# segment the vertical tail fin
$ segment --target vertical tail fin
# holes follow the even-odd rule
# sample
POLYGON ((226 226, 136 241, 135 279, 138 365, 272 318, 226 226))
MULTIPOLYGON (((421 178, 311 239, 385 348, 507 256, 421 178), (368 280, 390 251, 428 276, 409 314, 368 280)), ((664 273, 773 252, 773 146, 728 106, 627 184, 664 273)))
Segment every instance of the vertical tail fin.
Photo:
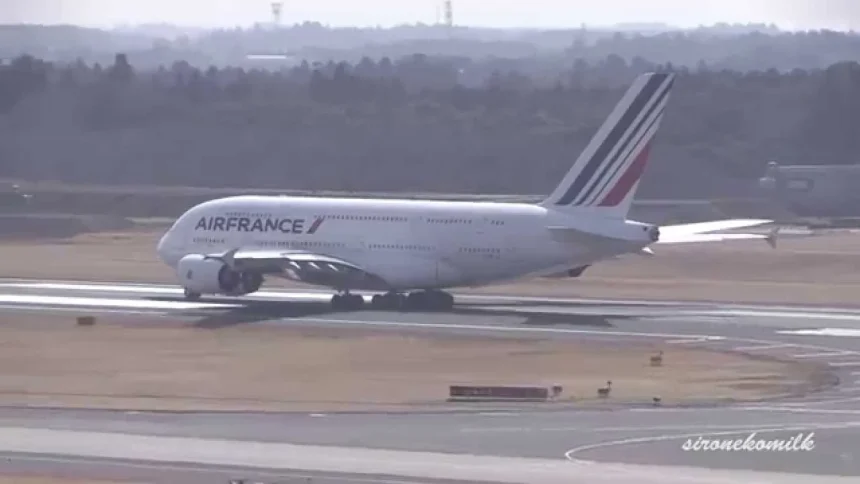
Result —
POLYGON ((674 83, 674 73, 647 73, 637 77, 626 93, 577 159, 558 187, 540 204, 545 208, 562 211, 579 211, 597 213, 609 217, 626 218, 648 158, 651 141, 661 122, 671 89, 674 83))

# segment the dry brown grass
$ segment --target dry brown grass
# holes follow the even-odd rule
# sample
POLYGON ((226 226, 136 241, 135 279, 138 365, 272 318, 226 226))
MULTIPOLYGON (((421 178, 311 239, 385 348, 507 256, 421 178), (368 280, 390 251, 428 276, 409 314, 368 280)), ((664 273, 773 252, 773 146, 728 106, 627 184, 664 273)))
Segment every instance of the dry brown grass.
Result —
MULTIPOLYGON (((776 251, 760 241, 739 241, 722 244, 699 244, 656 247, 657 256, 652 258, 631 256, 594 265, 579 279, 540 279, 465 291, 492 294, 525 294, 564 297, 632 298, 662 300, 706 300, 727 302, 833 304, 855 304, 860 287, 860 234, 840 232, 813 237, 783 239, 776 251)), ((82 235, 65 241, 51 240, 1 243, 0 273, 5 277, 168 283, 175 282, 174 274, 155 259, 154 249, 161 232, 125 232, 82 235)), ((274 285, 289 286, 289 283, 277 281, 274 285)))
POLYGON ((578 341, 548 341, 381 334, 368 332, 243 326, 214 330, 169 324, 103 322, 91 327, 76 327, 70 317, 37 314, 0 316, 0 365, 5 371, 0 383, 0 402, 5 404, 152 409, 224 409, 330 411, 342 409, 408 409, 444 402, 450 384, 564 385, 566 396, 594 400, 597 388, 613 380, 612 401, 643 401, 659 395, 666 402, 721 399, 760 399, 804 387, 820 372, 817 367, 799 363, 758 360, 740 355, 677 347, 665 348, 664 367, 652 368, 648 361, 658 348, 630 342, 624 345, 578 341))

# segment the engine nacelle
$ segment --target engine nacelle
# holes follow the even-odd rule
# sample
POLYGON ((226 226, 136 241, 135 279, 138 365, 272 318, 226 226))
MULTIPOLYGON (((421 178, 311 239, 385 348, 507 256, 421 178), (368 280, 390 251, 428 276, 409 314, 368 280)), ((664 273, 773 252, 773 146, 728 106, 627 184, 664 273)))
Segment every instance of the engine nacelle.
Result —
POLYGON ((189 254, 180 259, 177 265, 177 271, 180 282, 186 289, 201 294, 222 294, 234 296, 243 295, 255 292, 261 287, 264 278, 259 274, 234 271, 221 261, 213 259, 207 259, 204 255, 194 254, 189 254))

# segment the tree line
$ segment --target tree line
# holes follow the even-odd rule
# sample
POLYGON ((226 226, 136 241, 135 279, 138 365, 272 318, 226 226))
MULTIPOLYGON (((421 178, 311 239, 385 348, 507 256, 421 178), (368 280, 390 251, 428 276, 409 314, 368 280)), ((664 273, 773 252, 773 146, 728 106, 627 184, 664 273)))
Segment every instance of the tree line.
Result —
MULTIPOLYGON (((283 54, 288 60, 305 59, 314 62, 341 60, 357 63, 363 57, 380 58, 384 57, 399 58, 418 52, 431 56, 482 60, 493 59, 511 69, 535 77, 581 58, 593 63, 613 54, 629 61, 639 56, 657 63, 694 67, 703 62, 712 69, 749 70, 774 68, 780 70, 823 68, 840 61, 860 59, 860 36, 853 32, 819 31, 787 32, 768 25, 716 25, 682 30, 663 25, 632 25, 603 29, 587 27, 546 30, 512 30, 417 24, 388 28, 332 28, 313 22, 303 22, 291 26, 275 27, 260 25, 250 28, 195 30, 169 26, 144 26, 132 29, 108 30, 70 26, 0 25, 0 58, 11 59, 23 52, 51 61, 68 63, 80 59, 88 63, 109 64, 116 52, 126 52, 140 69, 150 69, 184 60, 194 65, 236 66, 252 68, 261 63, 249 54, 283 54)), ((276 67, 285 61, 269 63, 276 67)))
POLYGON ((647 198, 737 196, 751 193, 767 162, 822 164, 854 163, 860 147, 860 64, 849 60, 822 69, 764 70, 747 71, 657 64, 640 57, 628 61, 614 53, 601 60, 578 59, 563 70, 534 77, 487 60, 466 62, 424 55, 343 62, 301 62, 291 68, 274 71, 236 67, 199 67, 183 61, 153 69, 137 68, 133 57, 118 53, 110 64, 53 63, 24 54, 0 66, 0 177, 87 183, 181 185, 363 191, 430 191, 476 193, 545 193, 555 186, 637 73, 653 70, 674 71, 679 76, 640 193, 647 198))

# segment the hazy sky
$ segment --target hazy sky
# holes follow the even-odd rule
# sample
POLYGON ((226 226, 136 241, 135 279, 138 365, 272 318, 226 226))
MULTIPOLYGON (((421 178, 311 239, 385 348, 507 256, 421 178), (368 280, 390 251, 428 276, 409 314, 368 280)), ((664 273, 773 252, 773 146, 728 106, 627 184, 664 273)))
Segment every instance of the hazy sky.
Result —
MULTIPOLYGON (((627 22, 663 22, 679 26, 693 26, 718 22, 771 22, 788 29, 829 28, 841 30, 860 29, 860 0, 520 0, 453 0, 455 24, 506 27, 574 27, 581 24, 600 25, 627 22)), ((246 25, 270 19, 270 0, 0 0, 0 23, 65 23, 104 26, 158 22, 202 26, 246 25)), ((433 23, 443 0, 284 0, 283 21, 289 23, 311 20, 335 26, 350 25, 388 25, 419 22, 433 23)))

